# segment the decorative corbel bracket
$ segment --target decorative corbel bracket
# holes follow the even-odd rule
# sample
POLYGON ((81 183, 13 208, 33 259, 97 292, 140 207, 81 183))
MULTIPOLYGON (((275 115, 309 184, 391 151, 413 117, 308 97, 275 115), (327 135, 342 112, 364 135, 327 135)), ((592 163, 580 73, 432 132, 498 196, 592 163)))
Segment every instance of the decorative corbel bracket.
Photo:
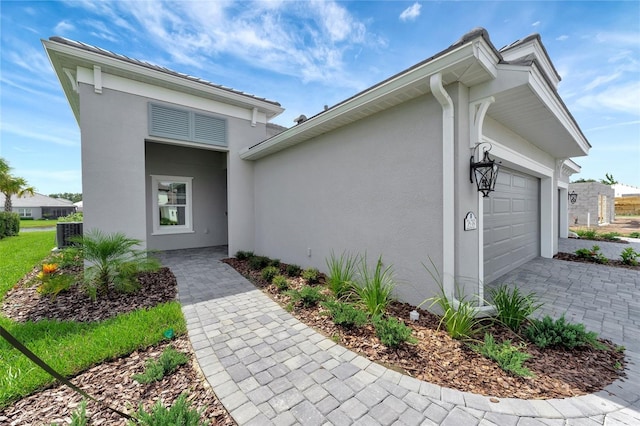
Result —
POLYGON ((487 111, 489 107, 495 100, 494 96, 490 96, 470 103, 469 110, 470 142, 469 148, 471 149, 475 148, 478 144, 483 142, 482 137, 483 122, 487 111))

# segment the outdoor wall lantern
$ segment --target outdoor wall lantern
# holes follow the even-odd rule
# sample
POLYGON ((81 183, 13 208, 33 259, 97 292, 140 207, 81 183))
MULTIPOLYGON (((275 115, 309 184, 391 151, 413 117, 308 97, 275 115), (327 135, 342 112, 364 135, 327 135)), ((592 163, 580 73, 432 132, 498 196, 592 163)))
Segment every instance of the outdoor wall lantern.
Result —
POLYGON ((570 193, 568 193, 568 197, 571 204, 575 204, 577 200, 578 196, 578 194, 573 191, 570 193))
POLYGON ((482 192, 483 197, 488 197, 490 192, 494 191, 500 165, 488 156, 493 145, 486 143, 480 143, 475 146, 470 161, 470 180, 472 184, 475 176, 475 181, 479 192, 482 192), (483 150, 483 156, 482 161, 474 162, 474 155, 481 145, 484 145, 483 150))

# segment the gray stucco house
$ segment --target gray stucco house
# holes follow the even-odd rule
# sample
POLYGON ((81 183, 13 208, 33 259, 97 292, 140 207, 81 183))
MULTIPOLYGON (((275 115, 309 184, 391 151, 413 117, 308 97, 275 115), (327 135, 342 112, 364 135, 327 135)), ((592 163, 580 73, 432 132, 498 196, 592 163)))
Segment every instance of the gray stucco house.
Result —
MULTIPOLYGON (((20 218, 25 219, 56 219, 60 217, 66 216, 76 211, 76 207, 70 200, 49 197, 35 192, 33 195, 26 194, 19 197, 15 195, 11 197, 12 205, 12 211, 19 214, 20 218)), ((0 193, 0 205, 4 205, 5 199, 5 195, 0 193)))
POLYGON ((397 292, 400 299, 417 304, 438 291, 422 264, 433 262, 442 276, 445 291, 453 296, 455 284, 468 296, 483 297, 483 285, 536 256, 551 257, 557 252, 557 238, 568 233, 567 209, 569 176, 580 169, 570 158, 587 155, 590 145, 556 90, 560 78, 537 34, 497 50, 485 30, 476 29, 432 57, 284 131, 269 122, 284 110, 279 104, 73 41, 56 37, 42 41, 81 130, 85 229, 98 228, 108 232, 119 231, 144 241, 147 248, 165 250, 228 244, 229 255, 247 249, 292 263, 323 269, 331 250, 382 255, 385 263, 393 265, 399 284, 397 292), (470 157, 479 162, 483 150, 491 146, 490 156, 501 163, 495 191, 484 199, 470 179, 470 157), (109 207, 127 204, 126 213, 109 207))

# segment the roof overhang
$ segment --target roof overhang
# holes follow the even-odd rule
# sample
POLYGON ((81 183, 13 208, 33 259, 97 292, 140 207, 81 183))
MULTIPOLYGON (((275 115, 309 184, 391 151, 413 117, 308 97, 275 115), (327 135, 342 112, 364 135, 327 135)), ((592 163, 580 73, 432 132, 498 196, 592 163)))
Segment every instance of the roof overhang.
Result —
POLYGON ((497 74, 496 66, 500 58, 495 49, 485 37, 479 36, 454 46, 427 60, 372 87, 301 123, 257 145, 247 148, 240 152, 240 158, 247 160, 256 160, 367 117, 417 97, 430 93, 430 77, 437 73, 441 73, 444 86, 458 81, 470 87, 494 79, 497 74))
POLYGON ((487 110, 488 115, 555 158, 579 157, 587 155, 590 147, 589 143, 564 103, 535 61, 530 65, 498 64, 498 78, 470 88, 470 102, 491 96, 496 99, 487 110))
POLYGON ((164 71, 159 67, 149 67, 130 61, 122 60, 106 51, 93 47, 94 51, 53 40, 42 40, 43 45, 60 82, 64 92, 78 123, 80 122, 79 95, 77 89, 78 68, 84 68, 92 70, 99 66, 101 71, 112 75, 212 100, 252 110, 256 108, 270 119, 282 113, 284 109, 277 103, 258 98, 201 81, 184 77, 165 69, 164 71))

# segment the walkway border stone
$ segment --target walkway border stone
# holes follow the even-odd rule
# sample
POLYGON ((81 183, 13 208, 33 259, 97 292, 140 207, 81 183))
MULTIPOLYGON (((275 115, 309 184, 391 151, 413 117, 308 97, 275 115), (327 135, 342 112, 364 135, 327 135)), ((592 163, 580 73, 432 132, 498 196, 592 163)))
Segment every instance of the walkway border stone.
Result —
MULTIPOLYGON (((226 257, 226 247, 163 252, 160 256, 164 264, 172 269, 178 280, 180 300, 186 320, 190 340, 200 367, 220 400, 239 425, 303 425, 345 424, 387 425, 396 424, 488 425, 583 424, 640 424, 640 352, 635 344, 627 348, 627 378, 615 382, 602 391, 595 394, 563 399, 527 400, 488 397, 443 387, 409 377, 388 369, 338 345, 297 320, 220 259, 226 257)), ((541 267, 553 273, 544 280, 530 280, 536 287, 554 280, 553 271, 562 261, 539 258, 520 268, 510 276, 529 276, 541 267)), ((571 269, 583 280, 590 265, 575 264, 571 269)), ((634 278, 635 303, 640 303, 640 272, 634 278)), ((630 332, 625 336, 637 336, 639 332, 635 325, 635 333, 630 332)))

